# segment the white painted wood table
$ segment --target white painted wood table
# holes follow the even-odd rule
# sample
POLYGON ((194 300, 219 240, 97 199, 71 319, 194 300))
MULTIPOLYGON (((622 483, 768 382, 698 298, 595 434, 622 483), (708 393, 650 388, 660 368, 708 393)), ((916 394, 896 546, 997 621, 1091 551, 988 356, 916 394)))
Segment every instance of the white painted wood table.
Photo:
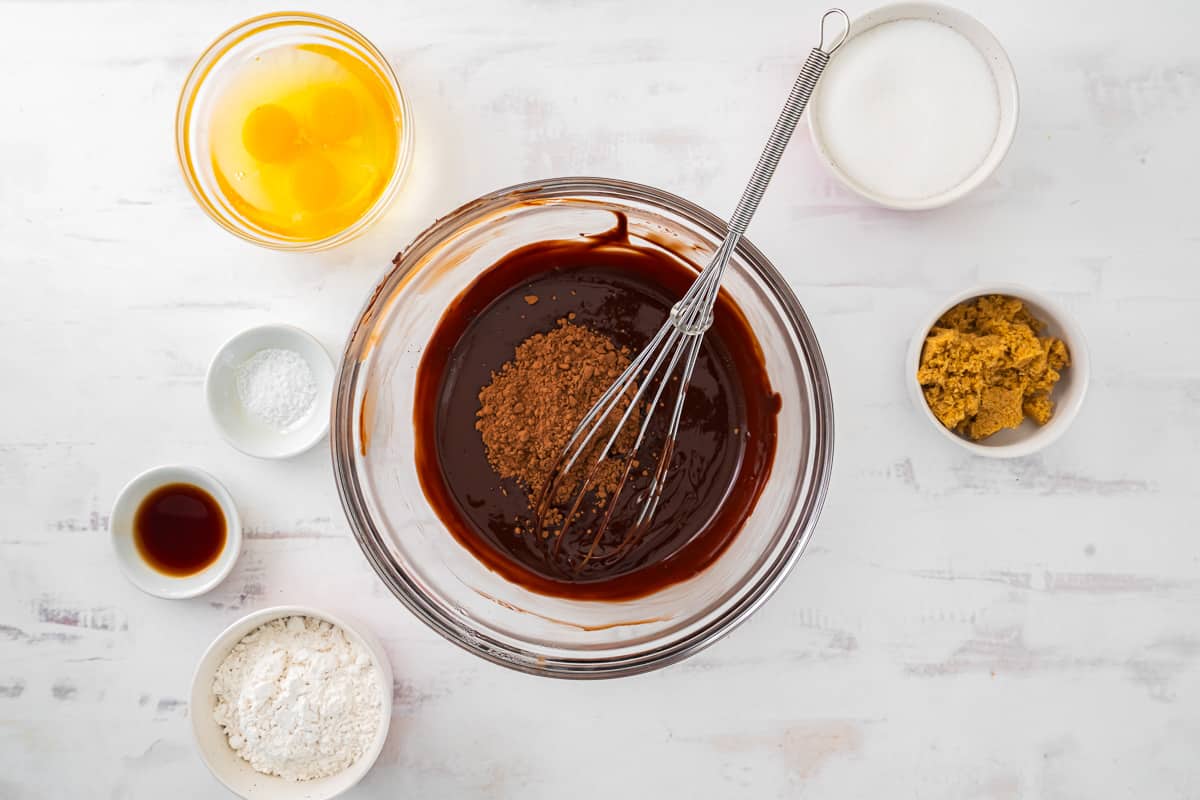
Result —
POLYGON ((257 3, 0 2, 0 574, 0 798, 203 798, 224 796, 192 748, 185 695, 196 659, 219 629, 253 608, 294 600, 360 614, 384 640, 397 670, 392 733, 382 758, 353 798, 750 797, 1200 797, 1200 463, 1200 228, 1194 191, 1200 180, 1199 5, 1187 2, 962 2, 1006 43, 1022 84, 1022 118, 1014 150, 992 181, 958 206, 918 215, 869 208, 824 174, 802 130, 787 155, 750 234, 794 284, 820 335, 834 385, 838 432, 832 489, 813 544, 781 591, 747 624, 691 661, 641 678, 585 684, 531 678, 479 661, 430 633, 381 587, 347 531, 324 446, 290 463, 256 462, 223 444, 207 419, 200 386, 207 361, 224 338, 249 325, 279 319, 311 329, 334 352, 391 255, 438 215, 485 191, 536 177, 591 173, 652 183, 727 214, 813 37, 817 3, 592 2, 356 2, 314 4, 362 29, 390 57, 416 108, 418 153, 407 191, 385 221, 357 243, 319 256, 288 256, 253 248, 218 230, 185 192, 173 154, 172 121, 178 89, 193 58, 224 27, 271 6, 257 3), (901 357, 917 320, 942 298, 981 279, 1023 282, 1055 295, 1088 332, 1095 370, 1090 395, 1072 430, 1045 454, 1009 463, 972 458, 930 431, 903 393, 901 357), (160 462, 194 462, 225 480, 242 508, 248 543, 235 573, 210 595, 181 603, 145 597, 119 574, 105 533, 113 495, 132 474, 160 462))

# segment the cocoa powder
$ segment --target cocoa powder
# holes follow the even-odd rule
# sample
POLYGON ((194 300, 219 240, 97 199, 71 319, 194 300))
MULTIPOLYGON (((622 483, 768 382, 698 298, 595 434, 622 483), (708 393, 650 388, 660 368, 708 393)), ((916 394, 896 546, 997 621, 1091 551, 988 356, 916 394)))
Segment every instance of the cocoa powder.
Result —
MULTIPOLYGON (((515 479, 525 489, 532 504, 538 498, 574 430, 586 413, 631 362, 628 348, 617 348, 610 339, 563 318, 552 331, 531 336, 517 347, 513 359, 491 374, 491 382, 480 390, 476 426, 483 439, 489 463, 500 477, 515 479)), ((595 475, 591 490, 600 502, 617 490, 625 465, 622 456, 634 445, 639 414, 635 412, 595 475)), ((568 503, 584 477, 581 470, 592 468, 629 401, 627 396, 619 406, 619 412, 610 415, 586 454, 556 492, 555 502, 568 503)))

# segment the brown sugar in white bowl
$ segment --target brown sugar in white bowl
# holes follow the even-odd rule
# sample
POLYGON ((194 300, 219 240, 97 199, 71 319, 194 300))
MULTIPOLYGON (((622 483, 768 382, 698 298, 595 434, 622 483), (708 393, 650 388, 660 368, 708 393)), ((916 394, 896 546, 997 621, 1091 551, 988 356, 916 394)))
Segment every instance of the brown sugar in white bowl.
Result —
POLYGON ((1058 303, 1043 294, 1024 286, 998 283, 977 286, 954 295, 938 305, 921 321, 910 343, 905 361, 906 381, 910 396, 919 413, 928 420, 941 435, 976 455, 994 458, 1017 458, 1032 454, 1050 445, 1062 435, 1077 416, 1085 395, 1090 377, 1090 359, 1082 329, 1058 303), (1003 430, 977 441, 972 441, 945 427, 930 409, 917 376, 924 344, 929 332, 945 313, 961 303, 984 295, 1003 295, 1021 300, 1032 315, 1044 323, 1044 334, 1064 340, 1070 355, 1070 362, 1050 395, 1055 405, 1053 415, 1045 425, 1040 426, 1028 418, 1017 428, 1003 430))

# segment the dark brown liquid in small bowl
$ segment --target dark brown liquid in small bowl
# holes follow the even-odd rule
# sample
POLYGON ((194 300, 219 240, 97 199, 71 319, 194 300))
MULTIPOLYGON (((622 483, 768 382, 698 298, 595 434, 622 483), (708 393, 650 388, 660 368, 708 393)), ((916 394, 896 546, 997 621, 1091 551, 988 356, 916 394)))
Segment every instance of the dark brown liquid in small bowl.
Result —
POLYGON ((140 503, 134 515, 133 536, 138 553, 147 564, 158 572, 173 577, 186 577, 199 573, 214 563, 223 551, 227 541, 227 522, 219 503, 207 491, 191 484, 175 483, 162 486, 149 493, 140 503))
MULTIPOLYGON (((424 352, 417 372, 414 414, 417 474, 435 512, 458 541, 492 570, 535 592, 574 599, 623 600, 647 595, 701 573, 725 551, 749 517, 769 475, 774 456, 779 398, 771 388, 759 345, 741 311, 723 291, 717 302, 714 325, 706 334, 688 394, 662 501, 651 527, 634 548, 613 559, 583 559, 591 540, 584 535, 542 539, 519 526, 531 514, 525 490, 512 479, 502 479, 492 470, 476 423, 480 390, 528 337, 554 329, 558 320, 575 314, 573 321, 637 353, 666 320, 671 306, 695 279, 696 270, 666 251, 630 242, 623 216, 614 230, 598 235, 532 244, 507 255, 468 286, 445 312, 424 352), (563 563, 587 563, 581 572, 563 571, 563 563), (539 297, 532 306, 525 296, 539 297)), ((661 413, 653 421, 664 435, 669 414, 661 413)), ((615 529, 609 534, 619 543, 625 532, 615 529)))

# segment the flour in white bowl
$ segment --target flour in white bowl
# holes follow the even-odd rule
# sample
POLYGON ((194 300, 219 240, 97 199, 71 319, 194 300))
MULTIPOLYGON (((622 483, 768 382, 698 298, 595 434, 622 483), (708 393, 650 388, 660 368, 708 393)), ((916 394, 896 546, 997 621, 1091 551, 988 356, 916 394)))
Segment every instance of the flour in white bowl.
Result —
POLYGON ((310 617, 294 616, 269 622, 243 637, 217 668, 212 687, 215 698, 213 717, 225 730, 229 745, 257 771, 301 782, 335 774, 352 765, 372 745, 384 712, 378 671, 369 653, 346 637, 341 628, 310 617))

